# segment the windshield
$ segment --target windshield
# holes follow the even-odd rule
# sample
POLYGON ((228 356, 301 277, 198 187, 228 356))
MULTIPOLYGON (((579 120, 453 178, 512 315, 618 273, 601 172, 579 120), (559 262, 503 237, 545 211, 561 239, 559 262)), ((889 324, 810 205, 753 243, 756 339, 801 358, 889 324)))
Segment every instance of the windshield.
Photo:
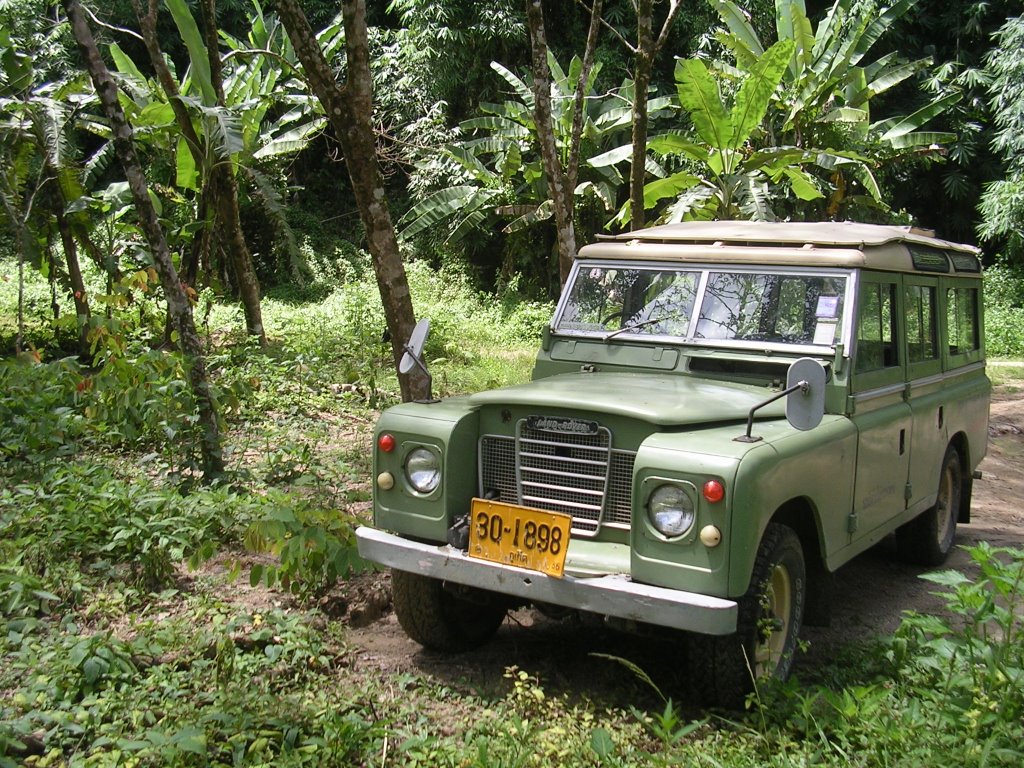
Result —
POLYGON ((835 344, 840 340, 847 282, 847 275, 752 271, 716 271, 694 267, 667 268, 650 266, 580 265, 571 278, 553 329, 557 333, 598 336, 606 341, 638 335, 669 337, 695 342, 706 340, 725 343, 752 342, 822 346, 835 344))
POLYGON ((700 272, 694 270, 621 268, 617 267, 591 267, 577 272, 557 326, 557 330, 582 331, 596 331, 609 334, 616 331, 649 334, 685 336, 691 318, 700 272))

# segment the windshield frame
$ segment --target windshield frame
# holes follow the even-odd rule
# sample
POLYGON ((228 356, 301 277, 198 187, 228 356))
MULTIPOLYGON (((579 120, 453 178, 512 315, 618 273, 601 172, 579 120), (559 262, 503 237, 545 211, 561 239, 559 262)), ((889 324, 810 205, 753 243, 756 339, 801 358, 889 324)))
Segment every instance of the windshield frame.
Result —
POLYGON ((768 266, 704 262, 626 261, 611 259, 588 259, 575 262, 550 323, 550 332, 553 337, 592 340, 607 343, 633 343, 727 349, 763 352, 767 350, 820 355, 833 353, 838 345, 849 351, 853 330, 857 277, 856 269, 789 266, 768 266), (837 339, 827 344, 801 343, 743 339, 701 338, 694 335, 706 295, 707 287, 712 273, 817 277, 840 279, 845 282, 837 339), (570 304, 571 290, 582 271, 594 268, 692 272, 697 273, 696 293, 685 336, 652 332, 633 333, 624 327, 598 330, 565 328, 559 328, 570 304))

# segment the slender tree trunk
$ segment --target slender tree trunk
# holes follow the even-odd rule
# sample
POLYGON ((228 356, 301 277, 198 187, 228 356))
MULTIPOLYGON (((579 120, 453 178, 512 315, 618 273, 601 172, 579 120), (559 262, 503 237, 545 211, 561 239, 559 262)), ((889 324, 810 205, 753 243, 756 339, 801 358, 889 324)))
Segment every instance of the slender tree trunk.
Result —
POLYGON ((576 246, 573 216, 574 189, 570 187, 565 170, 558 152, 552 119, 551 96, 551 75, 547 59, 548 50, 541 0, 527 0, 526 7, 532 50, 533 87, 535 107, 535 122, 540 144, 542 160, 555 215, 560 284, 564 285, 576 254, 576 246))
MULTIPOLYGON (((177 85, 165 62, 158 38, 156 25, 158 6, 156 0, 149 0, 147 11, 143 12, 140 0, 131 0, 137 16, 151 63, 174 112, 176 120, 197 168, 205 169, 210 178, 205 189, 213 199, 212 204, 226 240, 245 316, 248 333, 258 338, 261 345, 267 343, 262 319, 259 283, 241 226, 238 203, 238 189, 231 158, 222 158, 210 169, 206 156, 207 148, 195 131, 189 114, 181 100, 177 85)), ((214 4, 212 0, 203 0, 202 7, 207 53, 211 68, 211 79, 220 106, 224 106, 223 78, 218 46, 214 4)), ((185 269, 185 276, 192 285, 197 276, 195 269, 185 269)), ((204 238, 206 233, 199 233, 196 238, 204 238)))
POLYGON ((581 70, 574 94, 574 109, 569 150, 569 157, 566 174, 569 188, 574 191, 578 181, 580 148, 586 113, 586 90, 593 64, 601 22, 602 0, 593 0, 587 38, 581 70))
MULTIPOLYGON (((242 228, 240 219, 238 186, 234 164, 230 156, 224 156, 212 170, 215 177, 214 190, 217 218, 224 230, 224 234, 244 310, 248 332, 258 338, 261 345, 266 345, 266 336, 262 320, 260 297, 260 286, 242 228)), ((220 107, 226 107, 215 10, 215 0, 201 0, 204 33, 211 74, 211 79, 220 107)))
POLYGON ((201 448, 204 472, 208 477, 224 473, 217 414, 209 386, 199 337, 195 329, 191 307, 172 261, 165 237, 150 198, 146 180, 134 150, 133 133, 118 102, 117 87, 100 55, 78 0, 62 0, 80 51, 112 129, 115 150, 131 190, 140 223, 164 291, 170 316, 178 337, 189 382, 197 403, 201 431, 201 448))
POLYGON ((636 5, 637 13, 637 47, 634 70, 634 99, 632 107, 632 154, 630 174, 630 200, 631 230, 643 229, 646 223, 643 190, 645 179, 646 147, 648 127, 648 116, 647 105, 653 58, 653 0, 638 0, 636 5))
POLYGON ((76 310, 76 315, 79 333, 79 354, 86 359, 90 353, 90 346, 88 337, 91 315, 88 299, 78 257, 77 245, 65 212, 66 202, 59 186, 55 184, 58 190, 55 199, 54 211, 62 243, 73 298, 76 310))
POLYGON ((657 39, 653 33, 653 10, 654 0, 636 0, 637 24, 637 45, 635 49, 634 98, 632 113, 632 155, 630 175, 630 199, 631 231, 646 227, 646 214, 644 204, 644 192, 647 140, 649 120, 648 109, 648 92, 654 60, 666 41, 668 33, 680 8, 680 0, 671 0, 666 18, 657 39))
MULTIPOLYGON (((339 86, 330 64, 326 61, 304 14, 296 0, 277 0, 276 7, 303 68, 311 90, 321 103, 330 124, 341 145, 367 239, 392 345, 396 368, 415 322, 412 300, 378 165, 373 124, 373 98, 364 0, 342 0, 342 7, 347 61, 345 86, 339 86)), ((426 379, 418 369, 407 375, 398 375, 403 400, 421 398, 427 395, 426 379)))

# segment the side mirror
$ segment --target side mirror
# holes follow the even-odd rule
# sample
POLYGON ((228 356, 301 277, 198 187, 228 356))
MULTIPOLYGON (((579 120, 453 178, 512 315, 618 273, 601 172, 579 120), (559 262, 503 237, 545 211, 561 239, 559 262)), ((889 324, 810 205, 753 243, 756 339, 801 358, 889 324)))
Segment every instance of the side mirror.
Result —
POLYGON ((811 358, 802 358, 797 360, 790 366, 787 376, 787 389, 789 393, 786 403, 786 416, 790 425, 796 429, 803 431, 811 430, 820 424, 824 414, 825 398, 826 371, 819 361, 811 358))
POLYGON ((422 353, 430 328, 430 320, 425 318, 419 321, 414 328, 407 343, 404 348, 405 352, 399 364, 399 373, 408 374, 414 367, 418 367, 426 373, 427 369, 422 360, 422 353))
POLYGON ((787 374, 787 388, 752 407, 748 414, 746 433, 734 439, 734 441, 752 443, 763 439, 759 436, 752 436, 752 431, 754 412, 783 397, 787 397, 786 416, 790 425, 796 429, 806 431, 815 428, 821 421, 824 414, 825 385, 827 380, 826 371, 819 361, 812 358, 800 358, 792 363, 787 374))
POLYGON ((439 402, 432 397, 432 377, 423 361, 422 354, 429 331, 430 325, 429 319, 424 318, 417 323, 410 335, 409 341, 404 347, 405 351, 399 363, 398 369, 401 374, 407 374, 415 368, 421 369, 427 380, 427 398, 421 402, 439 402))

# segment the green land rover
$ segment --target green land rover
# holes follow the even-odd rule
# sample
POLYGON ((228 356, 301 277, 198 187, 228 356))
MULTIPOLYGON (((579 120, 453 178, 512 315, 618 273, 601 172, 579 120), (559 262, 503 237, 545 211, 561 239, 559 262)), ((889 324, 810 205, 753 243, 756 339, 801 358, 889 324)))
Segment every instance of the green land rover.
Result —
MULTIPOLYGON (((511 608, 528 605, 563 616, 567 609, 603 617, 616 627, 669 627, 686 640, 687 673, 707 703, 735 705, 752 686, 752 675, 788 675, 802 622, 828 620, 830 572, 893 532, 901 555, 919 564, 941 564, 953 545, 956 523, 969 521, 972 483, 986 450, 989 394, 983 347, 981 266, 976 250, 906 227, 837 223, 702 222, 657 227, 601 240, 580 250, 538 354, 531 383, 466 396, 400 405, 384 412, 375 431, 374 526, 356 531, 362 556, 392 568, 394 610, 407 635, 432 650, 461 651, 488 641, 511 608)), ((422 366, 423 322, 410 342, 402 367, 422 366)))

